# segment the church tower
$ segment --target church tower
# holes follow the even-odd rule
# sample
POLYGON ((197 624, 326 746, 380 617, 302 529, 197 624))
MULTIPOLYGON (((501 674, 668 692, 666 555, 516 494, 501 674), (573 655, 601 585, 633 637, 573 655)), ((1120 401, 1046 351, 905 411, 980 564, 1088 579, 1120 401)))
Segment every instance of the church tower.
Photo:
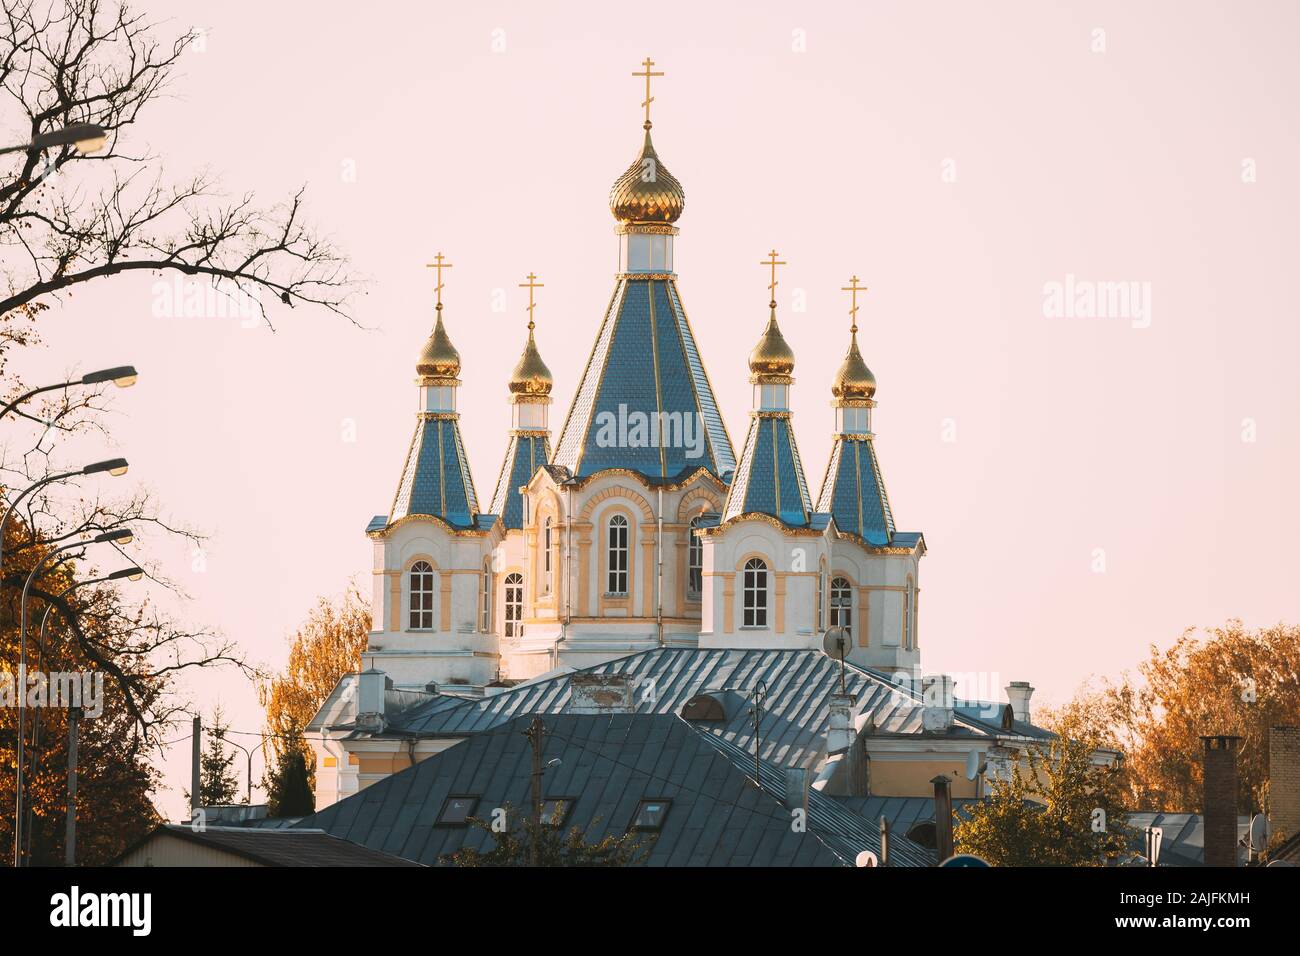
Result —
POLYGON ((376 516, 366 530, 374 545, 372 628, 363 656, 363 668, 383 670, 399 690, 451 685, 471 694, 498 676, 499 644, 485 610, 484 589, 491 586, 487 571, 488 537, 495 519, 481 514, 460 431, 457 397, 462 363, 443 322, 442 272, 452 267, 439 252, 432 267, 437 271, 434 327, 416 362, 418 400, 416 423, 389 514, 376 516))
POLYGON ((851 293, 850 345, 831 385, 836 425, 833 444, 816 508, 832 516, 835 530, 828 574, 827 624, 847 627, 851 640, 850 661, 883 669, 913 669, 919 666, 918 616, 920 559, 925 553, 925 541, 919 532, 897 532, 875 446, 873 426, 877 382, 862 356, 857 339, 858 294, 866 291, 855 275, 842 290, 851 293))

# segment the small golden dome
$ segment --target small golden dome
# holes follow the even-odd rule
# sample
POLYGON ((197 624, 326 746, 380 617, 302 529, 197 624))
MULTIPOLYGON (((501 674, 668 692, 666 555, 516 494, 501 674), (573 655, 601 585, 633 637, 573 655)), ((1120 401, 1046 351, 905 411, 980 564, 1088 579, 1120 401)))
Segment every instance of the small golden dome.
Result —
POLYGON ((685 202, 684 189, 657 157, 647 128, 643 149, 637 159, 616 181, 611 189, 609 203, 612 214, 620 223, 673 223, 682 215, 685 202))
POLYGON ((536 346, 533 333, 530 329, 525 349, 510 378, 509 387, 510 393, 518 395, 541 396, 549 395, 553 386, 553 379, 550 371, 544 363, 536 346))
POLYGON ((872 399, 876 390, 876 379, 864 361, 860 353, 855 333, 853 333, 849 350, 833 381, 832 392, 836 398, 853 399, 872 399))
POLYGON ((440 305, 437 312, 437 320, 433 331, 422 350, 417 363, 417 374, 426 377, 456 378, 461 370, 460 355, 452 344, 443 323, 440 305))
POLYGON ((769 321, 763 335, 751 353, 749 359, 749 368, 754 375, 770 375, 789 376, 794 371, 794 353, 784 338, 777 323, 775 305, 772 303, 769 321))

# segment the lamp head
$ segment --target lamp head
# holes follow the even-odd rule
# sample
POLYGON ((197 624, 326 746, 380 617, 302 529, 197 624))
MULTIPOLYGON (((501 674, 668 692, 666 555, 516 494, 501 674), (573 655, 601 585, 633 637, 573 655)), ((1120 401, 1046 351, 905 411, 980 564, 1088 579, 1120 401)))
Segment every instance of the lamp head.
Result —
POLYGON ((82 470, 82 474, 89 475, 103 472, 107 472, 114 476, 120 476, 126 473, 128 469, 128 462, 124 459, 120 458, 116 458, 90 464, 82 470))
POLYGON ((144 572, 141 568, 133 566, 119 570, 108 575, 109 580, 129 579, 132 581, 138 581, 143 578, 144 572))
POLYGON ((90 373, 82 377, 81 384, 88 385, 111 381, 119 387, 128 387, 136 382, 138 375, 134 367, 130 365, 110 368, 90 373))
POLYGON ((124 528, 119 528, 98 535, 92 539, 92 543, 99 543, 110 542, 120 544, 126 544, 131 542, 134 537, 133 533, 130 529, 124 528))

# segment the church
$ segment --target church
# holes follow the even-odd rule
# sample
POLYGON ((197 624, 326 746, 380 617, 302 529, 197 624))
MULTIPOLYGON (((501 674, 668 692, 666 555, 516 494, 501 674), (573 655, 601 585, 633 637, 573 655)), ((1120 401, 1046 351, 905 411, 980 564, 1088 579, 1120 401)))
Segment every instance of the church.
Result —
MULTIPOLYGON (((551 408, 555 382, 536 339, 536 275, 528 275, 529 323, 518 362, 503 383, 502 456, 489 498, 481 499, 462 440, 457 409, 463 369, 444 317, 445 257, 437 255, 433 330, 415 360, 418 411, 391 505, 365 528, 373 544, 373 626, 358 675, 347 675, 308 728, 316 733, 318 808, 444 749, 456 731, 428 731, 436 714, 489 709, 554 684, 557 694, 529 706, 567 713, 571 676, 657 674, 656 680, 696 680, 678 702, 688 706, 694 693, 718 693, 716 713, 730 719, 766 692, 769 713, 799 702, 775 700, 779 675, 791 694, 821 694, 795 718, 808 726, 807 746, 773 755, 778 763, 802 762, 812 773, 825 773, 839 753, 876 751, 879 766, 910 760, 916 765, 892 784, 879 776, 870 792, 922 796, 934 769, 956 774, 977 747, 986 759, 1008 739, 1040 742, 1049 735, 1029 723, 1029 684, 1017 681, 1007 691, 1013 703, 985 705, 984 717, 953 700, 951 677, 930 680, 939 697, 922 706, 919 627, 920 562, 927 549, 922 533, 897 528, 876 443, 877 382, 858 341, 859 278, 850 278, 843 360, 832 380, 799 385, 827 391, 835 418, 800 426, 834 429, 829 459, 815 464, 816 496, 800 453, 790 403, 797 358, 781 331, 776 298, 778 253, 771 251, 768 314, 755 316, 749 366, 753 406, 738 447, 721 415, 678 279, 674 245, 686 204, 684 188, 655 150, 649 113, 651 61, 645 61, 645 131, 639 152, 608 193, 620 268, 582 373, 554 438, 551 408), (834 659, 824 649, 831 628, 841 653, 834 659), (924 747, 908 741, 928 733, 924 747)), ((842 792, 867 792, 865 776, 849 771, 842 792)), ((658 698, 646 706, 658 712, 671 706, 658 698)))

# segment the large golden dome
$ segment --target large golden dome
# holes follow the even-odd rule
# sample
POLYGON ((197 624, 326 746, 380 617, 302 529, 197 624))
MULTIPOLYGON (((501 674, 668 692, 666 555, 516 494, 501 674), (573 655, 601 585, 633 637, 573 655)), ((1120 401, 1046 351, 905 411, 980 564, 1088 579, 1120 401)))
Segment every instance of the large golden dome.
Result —
POLYGON ((553 378, 550 371, 543 361, 537 348, 532 330, 530 329, 528 339, 522 355, 512 373, 509 384, 510 393, 518 395, 548 396, 553 388, 553 378))
POLYGON ((616 181, 611 189, 609 202, 611 211, 619 223, 674 223, 684 211, 685 198, 683 187, 661 162, 655 151, 647 127, 643 148, 637 159, 616 181))
POLYGON ((460 355, 452 344, 443 323, 440 305, 434 330, 424 346, 417 361, 417 374, 426 377, 453 378, 457 377, 461 368, 460 355))
POLYGON ((832 393, 836 398, 851 399, 872 399, 876 390, 876 379, 862 358, 854 331, 851 340, 851 344, 844 361, 835 375, 832 386, 832 393))
POLYGON ((749 368, 754 375, 767 375, 790 376, 794 367, 794 353, 784 338, 777 323, 774 303, 771 307, 770 318, 764 333, 749 356, 749 368))

